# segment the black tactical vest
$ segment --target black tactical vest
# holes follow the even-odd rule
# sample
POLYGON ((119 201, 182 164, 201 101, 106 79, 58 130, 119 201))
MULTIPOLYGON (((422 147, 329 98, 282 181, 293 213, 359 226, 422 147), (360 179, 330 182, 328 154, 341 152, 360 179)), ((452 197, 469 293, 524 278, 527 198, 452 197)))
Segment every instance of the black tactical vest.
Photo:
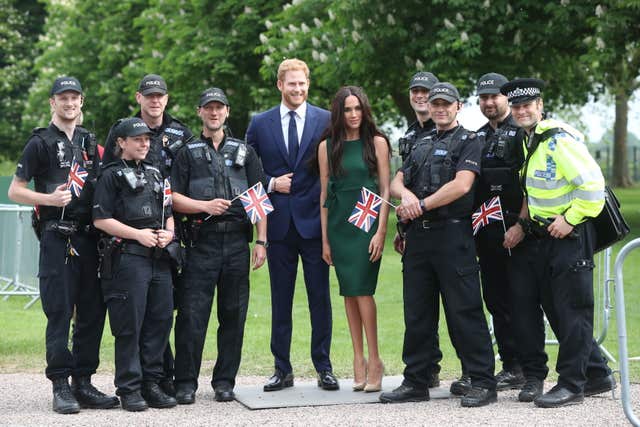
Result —
MULTIPOLYGON (((501 203, 503 210, 517 214, 521 208, 523 196, 520 184, 519 171, 522 166, 524 159, 522 146, 523 130, 514 123, 510 115, 505 122, 491 135, 484 142, 481 161, 481 175, 476 188, 476 195, 474 203, 474 209, 494 196, 500 196, 501 203)), ((487 124, 478 131, 478 135, 482 137, 486 134, 489 125, 487 124)))
POLYGON ((190 173, 187 197, 198 200, 211 200, 217 198, 231 200, 248 189, 247 173, 244 164, 247 151, 247 147, 244 141, 226 136, 218 151, 213 148, 210 141, 198 140, 187 144, 185 149, 189 151, 190 163, 190 173))
POLYGON ((430 119, 421 127, 418 121, 414 122, 407 130, 405 134, 398 140, 398 150, 403 162, 406 160, 418 141, 424 136, 432 132, 435 127, 434 122, 430 119))
POLYGON ((162 219, 164 181, 159 170, 155 167, 147 163, 142 163, 136 167, 127 166, 122 161, 113 163, 107 168, 115 168, 114 173, 118 180, 120 191, 115 195, 116 199, 113 217, 122 223, 138 229, 151 228, 156 229, 163 228, 162 219))
MULTIPOLYGON (((71 166, 74 158, 88 173, 87 177, 79 198, 72 196, 72 201, 65 207, 63 219, 78 221, 84 224, 90 223, 95 181, 94 162, 100 161, 97 155, 95 135, 81 127, 76 127, 72 140, 68 140, 65 135, 58 132, 52 125, 46 128, 38 128, 33 130, 32 136, 42 140, 49 158, 48 173, 43 176, 34 176, 34 183, 35 191, 49 194, 62 184, 67 183, 71 166)), ((56 219, 61 219, 62 208, 51 206, 40 206, 40 220, 44 221, 56 219)))
MULTIPOLYGON (((462 150, 466 143, 476 143, 476 134, 459 126, 455 131, 449 132, 441 138, 437 139, 435 131, 425 137, 416 144, 411 155, 409 167, 404 176, 404 185, 420 199, 427 197, 434 193, 445 184, 455 178, 457 164, 462 150)), ((469 192, 448 205, 426 212, 424 218, 434 220, 469 217, 472 213, 473 191, 469 192)))

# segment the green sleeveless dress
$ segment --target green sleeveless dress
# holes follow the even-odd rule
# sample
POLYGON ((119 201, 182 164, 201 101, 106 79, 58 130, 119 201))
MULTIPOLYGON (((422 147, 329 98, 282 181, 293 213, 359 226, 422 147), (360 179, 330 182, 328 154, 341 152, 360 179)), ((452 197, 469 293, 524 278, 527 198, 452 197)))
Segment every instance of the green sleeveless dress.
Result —
MULTIPOLYGON (((363 144, 361 140, 345 141, 342 163, 345 173, 341 176, 330 176, 325 206, 328 210, 327 232, 341 296, 358 296, 371 295, 375 293, 380 265, 380 260, 374 263, 369 261, 368 247, 371 239, 377 230, 379 217, 367 233, 347 221, 350 216, 359 197, 363 186, 374 192, 379 194, 377 182, 369 173, 363 158, 363 144)), ((330 141, 327 139, 327 154, 331 151, 330 141)))

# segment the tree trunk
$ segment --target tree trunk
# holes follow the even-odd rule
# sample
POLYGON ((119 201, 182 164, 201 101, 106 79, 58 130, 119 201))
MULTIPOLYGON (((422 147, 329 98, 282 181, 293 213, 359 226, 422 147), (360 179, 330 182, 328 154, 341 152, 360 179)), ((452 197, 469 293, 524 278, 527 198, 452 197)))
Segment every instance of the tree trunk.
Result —
POLYGON ((615 96, 615 113, 613 158, 612 183, 614 187, 628 187, 632 185, 629 173, 627 154, 627 134, 628 112, 628 103, 629 97, 625 90, 618 90, 615 96))

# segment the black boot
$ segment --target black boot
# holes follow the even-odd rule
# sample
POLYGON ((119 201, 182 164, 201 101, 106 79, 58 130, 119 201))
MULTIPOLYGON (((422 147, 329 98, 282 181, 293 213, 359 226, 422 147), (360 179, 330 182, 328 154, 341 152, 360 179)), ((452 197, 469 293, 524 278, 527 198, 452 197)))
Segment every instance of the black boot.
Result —
POLYGON ((82 408, 99 409, 109 409, 119 406, 119 399, 115 396, 108 396, 97 389, 91 384, 90 376, 84 376, 82 377, 72 377, 71 391, 82 408))
POLYGON ((461 377, 457 380, 452 383, 450 387, 450 393, 457 396, 463 396, 467 394, 472 389, 471 383, 471 379, 469 375, 463 373, 461 377))
POLYGON ((53 386, 53 410, 58 413, 63 414, 67 414, 78 413, 80 410, 80 406, 74 397, 69 386, 67 378, 60 378, 58 379, 52 380, 53 386))
POLYGON ((162 390, 158 384, 154 382, 147 382, 143 382, 141 393, 144 398, 150 407, 155 408, 169 408, 173 407, 177 405, 176 399, 168 395, 162 390))
POLYGON ((173 379, 169 378, 164 378, 166 379, 161 380, 159 384, 160 388, 169 396, 174 397, 176 397, 176 390, 173 379))
POLYGON ((148 408, 147 402, 144 400, 139 391, 136 391, 120 395, 121 404, 123 409, 132 412, 137 412, 147 410, 148 408))

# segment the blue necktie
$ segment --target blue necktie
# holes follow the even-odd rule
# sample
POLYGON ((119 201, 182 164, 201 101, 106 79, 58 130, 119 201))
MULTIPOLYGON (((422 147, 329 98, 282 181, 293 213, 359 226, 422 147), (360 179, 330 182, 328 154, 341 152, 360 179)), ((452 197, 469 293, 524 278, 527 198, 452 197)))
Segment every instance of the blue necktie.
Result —
POLYGON ((289 163, 292 169, 293 167, 294 169, 299 149, 299 144, 297 128, 296 121, 296 111, 289 111, 290 118, 289 122, 288 133, 288 145, 289 163))

